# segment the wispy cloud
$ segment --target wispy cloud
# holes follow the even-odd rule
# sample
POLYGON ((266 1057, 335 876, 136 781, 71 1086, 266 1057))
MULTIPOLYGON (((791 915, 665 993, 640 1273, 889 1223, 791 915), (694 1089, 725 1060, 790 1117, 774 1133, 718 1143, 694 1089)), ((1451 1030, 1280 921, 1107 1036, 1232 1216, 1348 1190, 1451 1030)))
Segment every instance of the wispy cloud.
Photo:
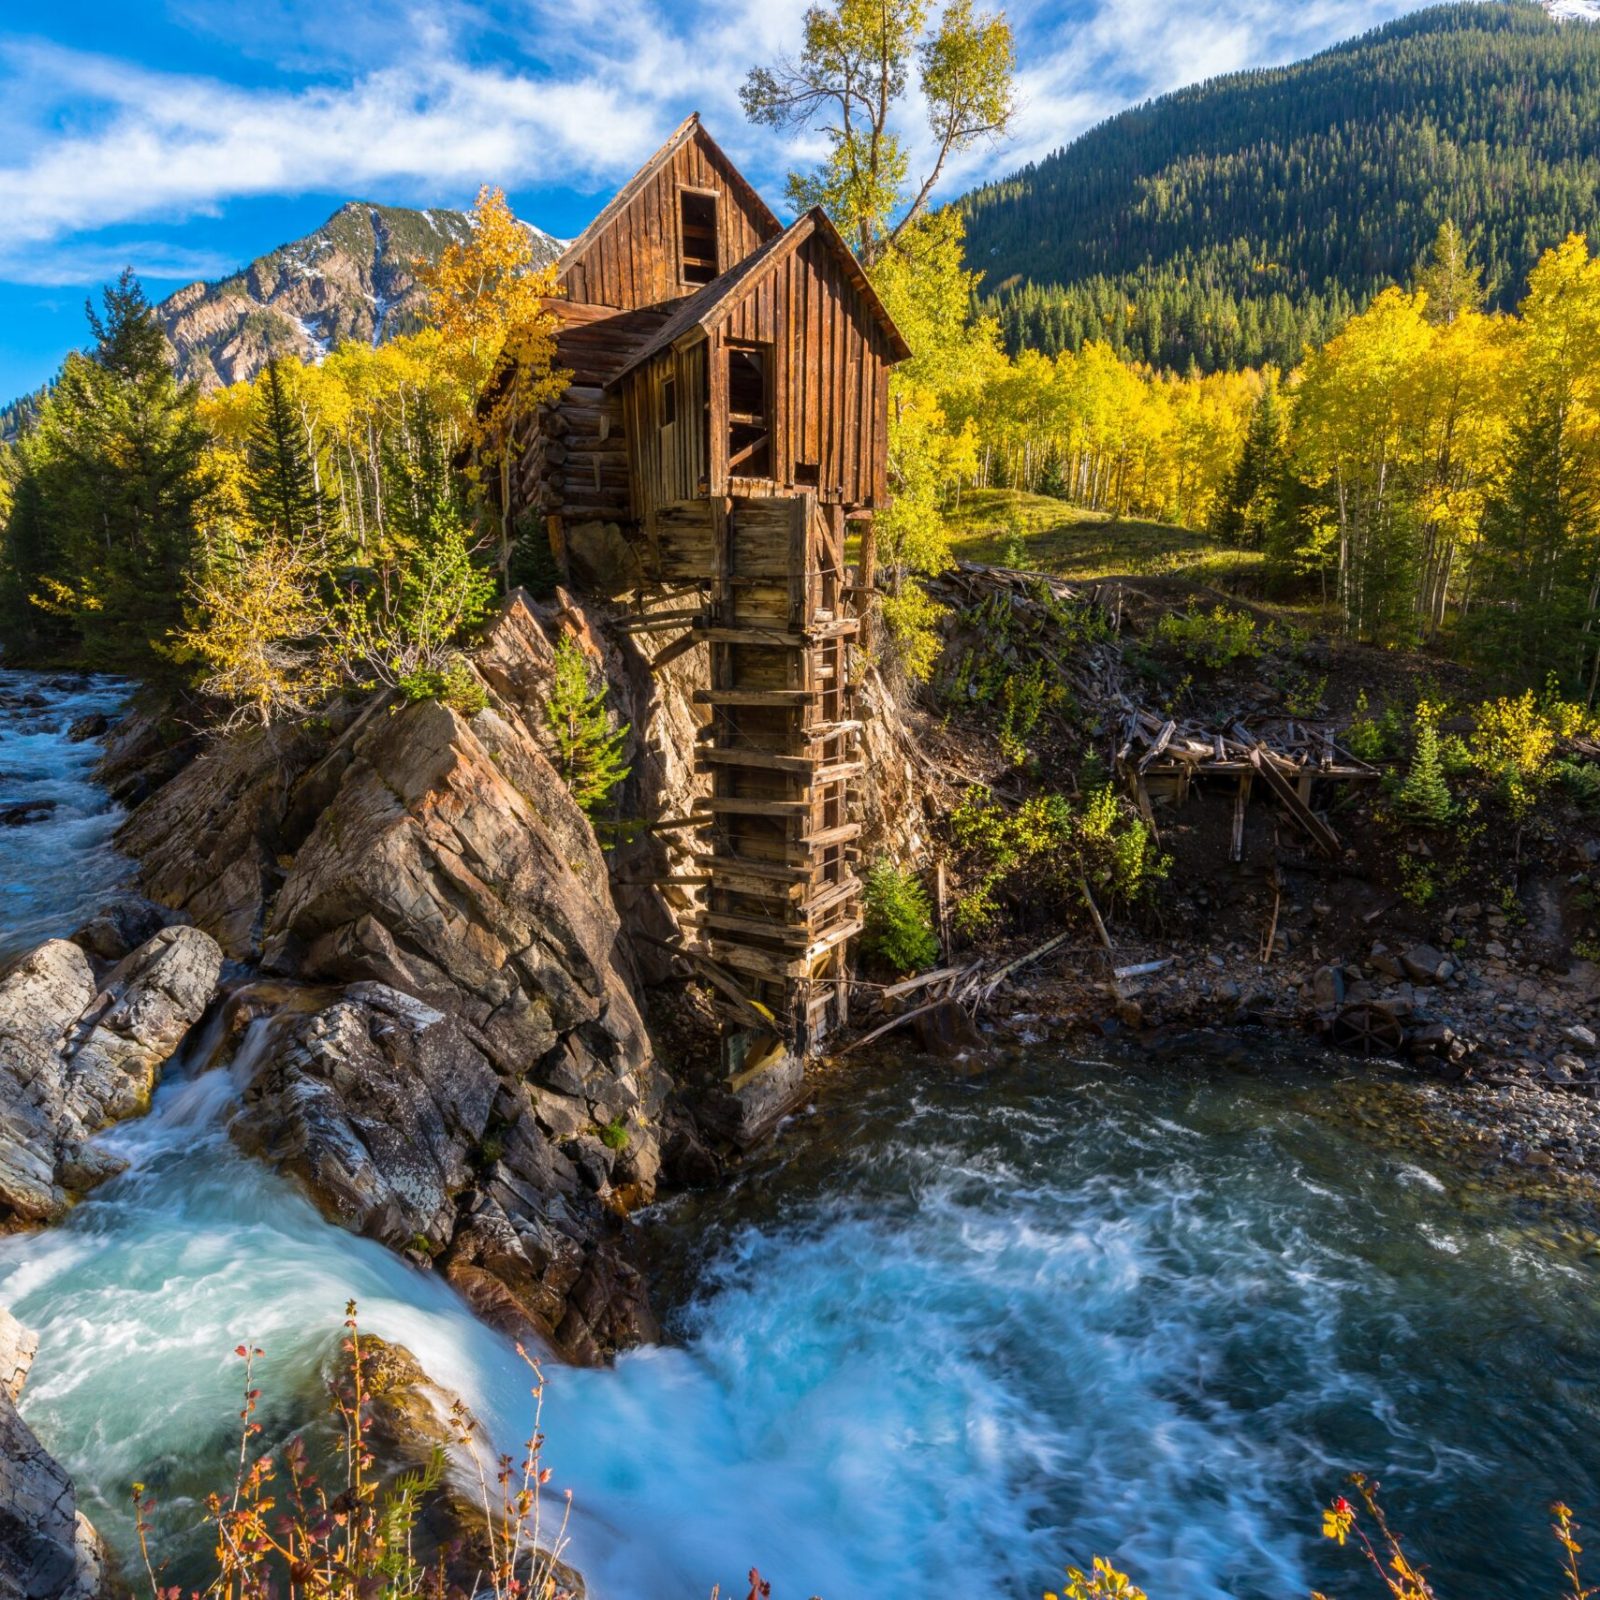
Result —
MULTIPOLYGON (((318 193, 411 200, 463 199, 483 180, 527 191, 543 185, 603 189, 633 169, 684 111, 698 106, 739 156, 770 182, 796 157, 797 143, 744 125, 736 94, 747 68, 797 44, 804 0, 703 0, 685 9, 632 0, 386 0, 171 0, 176 18, 228 38, 241 57, 272 63, 264 82, 152 69, 46 40, 0 37, 0 161, 0 277, 42 283, 79 281, 104 269, 96 231, 204 216, 245 197, 318 193)), ((1243 65, 1285 60, 1412 7, 1408 0, 1215 0, 1201 12, 1176 0, 1012 0, 1020 40, 1022 116, 1009 146, 971 152, 955 175, 967 181, 1043 153, 1129 101, 1243 65)), ((111 253, 161 275, 221 270, 210 254, 120 242, 111 253)))

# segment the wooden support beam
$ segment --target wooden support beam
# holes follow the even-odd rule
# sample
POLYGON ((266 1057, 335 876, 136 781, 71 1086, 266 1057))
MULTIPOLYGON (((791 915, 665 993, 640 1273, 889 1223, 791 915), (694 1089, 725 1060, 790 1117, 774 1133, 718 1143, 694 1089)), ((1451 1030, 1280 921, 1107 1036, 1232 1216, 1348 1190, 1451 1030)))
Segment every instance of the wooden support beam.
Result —
POLYGON ((809 778, 818 771, 818 757, 798 756, 742 747, 710 746, 696 750, 696 761, 709 766, 744 767, 809 778))
POLYGON ((804 836, 799 843, 812 849, 822 849, 834 844, 845 842, 859 837, 862 830, 860 823, 847 823, 804 836))
POLYGON ((699 622, 704 616, 703 608, 698 607, 691 609, 654 612, 624 619, 617 624, 618 631, 628 634, 634 634, 639 632, 686 627, 699 622))
POLYGON ((811 809, 811 802, 806 800, 771 800, 715 796, 700 803, 712 814, 763 816, 777 818, 806 817, 811 809))
POLYGON ((695 689, 693 696, 695 703, 717 706, 737 706, 757 708, 799 709, 820 699, 818 691, 805 689, 763 690, 739 689, 695 689))
POLYGON ((711 946, 717 960, 729 967, 780 982, 805 977, 809 975, 809 962, 803 958, 787 958, 782 953, 744 945, 726 939, 714 938, 711 946))
POLYGON ((857 759, 818 768, 812 776, 812 787, 819 788, 835 783, 848 781, 864 776, 865 764, 857 759))
POLYGON ((727 851, 713 851, 702 859, 710 862, 714 869, 730 869, 746 875, 778 881, 796 882, 809 879, 813 870, 812 865, 761 859, 727 851))
POLYGON ((648 825, 648 832, 661 833, 700 827, 711 819, 708 813, 692 813, 681 817, 660 819, 648 825))
POLYGON ((686 654, 700 642, 698 630, 690 630, 678 639, 669 644, 650 661, 650 669, 652 673, 658 672, 673 661, 686 654))
POLYGON ((810 933, 805 925, 714 911, 688 912, 680 919, 688 925, 769 939, 781 944, 804 948, 810 940, 810 933))
POLYGON ((1272 761, 1263 759, 1260 750, 1251 750, 1251 760, 1256 770, 1296 823, 1326 855, 1336 858, 1342 853, 1342 844, 1336 832, 1310 809, 1300 797, 1295 788, 1272 761))

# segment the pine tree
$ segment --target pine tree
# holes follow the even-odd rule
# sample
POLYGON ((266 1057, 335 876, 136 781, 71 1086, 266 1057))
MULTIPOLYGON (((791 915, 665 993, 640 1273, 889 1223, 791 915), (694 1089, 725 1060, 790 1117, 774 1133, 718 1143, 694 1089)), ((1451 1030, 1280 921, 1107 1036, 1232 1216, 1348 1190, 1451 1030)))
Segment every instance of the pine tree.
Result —
POLYGON ((1441 826, 1449 821, 1455 813, 1455 805, 1445 777, 1434 708, 1424 703, 1417 707, 1413 756, 1407 775, 1397 795, 1397 807, 1408 820, 1427 826, 1441 826))
POLYGON ((92 355, 69 354, 56 387, 43 403, 29 444, 56 570, 41 579, 41 600, 74 630, 77 659, 91 668, 145 675, 170 671, 169 637, 182 623, 186 581, 198 551, 198 508, 206 487, 203 459, 206 438, 197 418, 195 388, 177 384, 168 360, 166 341, 137 279, 128 271, 103 291, 103 315, 90 308, 89 322, 98 344, 92 355))
POLYGON ((1475 572, 1478 601, 1468 626, 1478 659, 1520 681, 1540 683, 1551 671, 1578 692, 1585 691, 1583 625, 1588 615, 1588 581, 1600 516, 1592 475, 1585 473, 1566 408, 1547 395, 1530 395, 1513 429, 1504 481, 1486 506, 1475 572))
POLYGON ((283 380, 279 357, 270 358, 257 389, 257 408, 246 459, 244 486, 250 516, 260 536, 293 543, 311 536, 323 543, 333 512, 320 488, 304 435, 293 414, 283 380))
POLYGON ((1240 547, 1261 548, 1274 500, 1288 466, 1287 425, 1276 382, 1268 382, 1255 405, 1240 457, 1229 477, 1217 507, 1213 530, 1222 541, 1240 547))
POLYGON ((1452 219, 1448 219, 1440 225, 1428 253, 1415 272, 1415 286, 1429 296, 1425 315, 1435 324, 1452 325, 1464 312, 1480 310, 1489 296, 1482 279, 1482 270, 1472 258, 1472 246, 1452 219))
POLYGON ((35 601, 59 568, 59 551, 49 526, 45 496, 38 474, 29 466, 26 440, 17 453, 11 505, 0 550, 0 647, 7 661, 34 665, 71 659, 76 636, 69 621, 42 608, 35 601))
POLYGON ((559 771, 580 807, 591 815, 603 806, 614 789, 631 771, 620 755, 630 730, 626 724, 614 727, 605 685, 591 693, 586 657, 580 645, 565 633, 556 646, 554 679, 546 711, 546 723, 557 745, 559 771))

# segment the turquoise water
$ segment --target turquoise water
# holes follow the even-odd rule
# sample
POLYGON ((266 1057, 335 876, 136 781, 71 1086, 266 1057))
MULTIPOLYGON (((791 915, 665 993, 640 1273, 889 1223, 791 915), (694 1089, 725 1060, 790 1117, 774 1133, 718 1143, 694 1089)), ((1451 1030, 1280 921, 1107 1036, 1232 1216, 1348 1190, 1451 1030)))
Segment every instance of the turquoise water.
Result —
MULTIPOLYGON (((1556 1592, 1543 1509, 1557 1495, 1600 1518, 1600 1351, 1594 1269, 1508 1201, 1460 1196, 1442 1174, 1356 1136, 1343 1114, 1345 1065, 1274 1054, 1082 1057, 1040 1049, 995 1056, 978 1075, 881 1057, 832 1087, 726 1192, 665 1202, 643 1220, 673 1342, 627 1355, 609 1372, 550 1370, 547 1460, 578 1506, 570 1554, 602 1600, 676 1600, 734 1588, 754 1563, 783 1600, 961 1592, 1033 1597, 1094 1550, 1116 1557, 1160 1600, 1365 1592, 1365 1580, 1317 1538, 1318 1508, 1353 1467, 1372 1471, 1447 1595, 1472 1599, 1556 1592)), ((145 1118, 107 1136, 131 1166, 52 1232, 0 1241, 0 1298, 43 1335, 25 1413, 76 1476, 89 1514, 112 1538, 125 1538, 127 1483, 152 1484, 174 1541, 194 1495, 225 1478, 237 1407, 236 1342, 261 1344, 269 1420, 303 1409, 349 1295, 373 1331, 405 1342, 512 1444, 527 1430, 526 1373, 439 1279, 324 1223, 292 1187, 234 1153, 224 1129, 244 1064, 194 1077, 180 1060, 145 1118)))

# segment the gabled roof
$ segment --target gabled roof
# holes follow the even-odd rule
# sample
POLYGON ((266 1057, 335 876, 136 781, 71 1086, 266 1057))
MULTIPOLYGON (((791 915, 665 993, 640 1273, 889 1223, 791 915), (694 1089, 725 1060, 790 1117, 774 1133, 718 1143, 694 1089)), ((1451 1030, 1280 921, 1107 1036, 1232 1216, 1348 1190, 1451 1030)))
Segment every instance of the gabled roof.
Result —
POLYGON ((871 314, 887 334, 895 362, 909 358, 911 351, 852 251, 821 207, 814 207, 783 232, 684 301, 654 336, 643 344, 611 382, 615 382, 669 348, 690 337, 703 337, 720 324, 766 274, 812 236, 818 236, 845 266, 847 275, 871 314))
POLYGON ((730 184, 775 233, 781 232, 781 224, 759 194, 705 130, 696 110, 683 120, 664 143, 612 198, 583 232, 566 247, 557 263, 557 279, 577 262, 683 145, 697 137, 710 154, 726 170, 730 184))

